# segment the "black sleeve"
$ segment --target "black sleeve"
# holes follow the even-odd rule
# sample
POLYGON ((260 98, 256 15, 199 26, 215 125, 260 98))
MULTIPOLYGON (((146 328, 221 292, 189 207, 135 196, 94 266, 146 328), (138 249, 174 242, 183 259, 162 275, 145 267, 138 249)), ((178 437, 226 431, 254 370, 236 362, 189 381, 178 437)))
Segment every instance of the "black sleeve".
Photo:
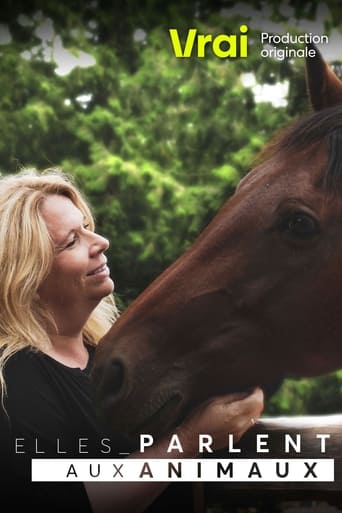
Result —
MULTIPOLYGON (((103 427, 98 424, 92 402, 89 376, 80 370, 68 368, 44 355, 24 350, 11 357, 5 368, 5 376, 8 392, 5 403, 8 415, 0 411, 1 446, 0 473, 2 477, 1 498, 1 512, 24 511, 28 513, 91 513, 91 507, 83 483, 31 483, 31 458, 35 457, 36 443, 39 450, 44 450, 45 454, 38 457, 56 457, 56 439, 61 438, 63 448, 69 453, 66 457, 78 457, 74 450, 74 440, 83 437, 111 436, 114 449, 110 457, 118 457, 118 452, 134 452, 135 445, 123 435, 104 432, 103 427), (18 440, 16 453, 16 438, 18 440), (8 509, 4 506, 7 501, 8 509)), ((187 513, 192 510, 191 486, 187 483, 171 484, 151 506, 147 509, 146 513, 174 512, 187 513)), ((91 457, 100 457, 95 451, 91 457)))
POLYGON ((54 402, 53 392, 42 378, 41 369, 25 358, 22 354, 11 358, 5 369, 5 376, 7 387, 7 395, 5 399, 5 410, 0 407, 0 428, 1 432, 0 451, 1 499, 1 512, 24 511, 28 513, 60 513, 64 512, 81 513, 91 513, 91 509, 83 483, 31 483, 31 458, 35 456, 35 443, 39 442, 38 450, 45 450, 43 457, 53 456, 55 452, 55 437, 64 432, 64 439, 69 440, 68 428, 64 421, 65 417, 60 401, 54 402))

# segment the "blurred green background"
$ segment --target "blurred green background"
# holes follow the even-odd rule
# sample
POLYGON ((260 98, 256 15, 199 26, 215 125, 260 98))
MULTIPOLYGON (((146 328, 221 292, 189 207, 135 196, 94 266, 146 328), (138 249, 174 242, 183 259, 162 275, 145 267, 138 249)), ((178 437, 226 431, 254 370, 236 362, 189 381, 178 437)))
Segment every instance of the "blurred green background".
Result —
MULTIPOLYGON (((74 0, 67 2, 45 1, 4 1, 1 6, 0 25, 0 169, 2 174, 18 172, 22 167, 59 167, 73 176, 93 207, 98 231, 108 237, 111 242, 109 261, 120 307, 122 311, 155 277, 182 253, 209 222, 253 164, 253 158, 276 131, 309 110, 304 77, 304 59, 287 59, 261 58, 260 30, 278 33, 324 33, 330 36, 330 44, 320 47, 323 56, 339 71, 342 62, 341 27, 342 9, 338 2, 238 2, 208 0, 165 2, 158 0, 132 1, 74 0), (168 28, 178 28, 183 40, 189 27, 196 27, 202 33, 238 33, 241 22, 249 25, 249 55, 247 59, 219 59, 209 51, 205 58, 176 59, 173 55, 168 32, 168 28)), ((287 380, 279 391, 268 403, 266 413, 273 415, 303 413, 333 413, 341 410, 342 375, 342 371, 316 379, 287 380)))

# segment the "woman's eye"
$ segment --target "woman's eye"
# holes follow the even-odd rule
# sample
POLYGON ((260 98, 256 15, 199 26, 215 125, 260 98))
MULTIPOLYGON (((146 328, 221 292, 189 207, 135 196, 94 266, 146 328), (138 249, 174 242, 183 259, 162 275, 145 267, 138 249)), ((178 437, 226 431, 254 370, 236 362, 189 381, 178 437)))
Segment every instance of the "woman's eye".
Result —
POLYGON ((287 236, 299 241, 302 240, 304 241, 313 239, 319 232, 319 225, 316 219, 309 215, 305 213, 300 212, 296 212, 288 216, 281 222, 280 227, 280 231, 287 236))
POLYGON ((73 246, 74 246, 74 245, 77 241, 78 237, 76 236, 74 236, 74 238, 66 244, 65 248, 69 248, 73 246))

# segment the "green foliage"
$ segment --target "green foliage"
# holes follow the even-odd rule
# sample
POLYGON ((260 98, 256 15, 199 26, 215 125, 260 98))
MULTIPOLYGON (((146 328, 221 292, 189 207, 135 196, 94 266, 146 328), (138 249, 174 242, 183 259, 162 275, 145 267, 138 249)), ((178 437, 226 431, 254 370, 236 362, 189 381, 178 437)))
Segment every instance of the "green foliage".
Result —
MULTIPOLYGON (((302 61, 277 61, 273 59, 260 59, 260 46, 252 17, 249 33, 251 42, 248 59, 222 60, 209 53, 205 59, 177 59, 173 56, 168 33, 168 27, 177 27, 184 37, 189 27, 196 27, 202 33, 234 33, 248 15, 248 8, 266 9, 266 2, 252 1, 238 15, 224 16, 221 9, 234 7, 235 2, 210 0, 166 2, 161 0, 95 1, 62 3, 49 0, 11 1, 3 1, 0 23, 0 169, 2 173, 16 172, 22 167, 60 167, 74 177, 93 207, 98 230, 111 240, 109 259, 122 309, 190 245, 234 190, 239 180, 250 168, 255 157, 274 132, 307 109, 302 61), (280 81, 289 81, 290 87, 287 106, 277 107, 266 101, 256 102, 252 89, 243 85, 242 73, 253 73, 258 84, 275 84, 280 81), (80 56, 83 52, 93 59, 93 66, 76 66, 68 73, 55 73, 58 66, 68 64, 68 59, 80 56)), ((342 378, 337 374, 314 381, 287 382, 267 407, 271 413, 324 411, 324 407, 337 408, 342 378)), ((290 2, 297 18, 316 19, 319 1, 290 2)), ((327 31, 337 25, 341 15, 338 2, 331 2, 331 11, 325 22, 327 31)), ((271 21, 289 22, 278 2, 270 2, 271 21)))
POLYGON ((273 415, 280 415, 312 414, 310 415, 321 414, 338 413, 341 411, 342 389, 342 371, 337 372, 321 376, 315 379, 285 380, 278 392, 268 401, 266 408, 266 414, 273 415))

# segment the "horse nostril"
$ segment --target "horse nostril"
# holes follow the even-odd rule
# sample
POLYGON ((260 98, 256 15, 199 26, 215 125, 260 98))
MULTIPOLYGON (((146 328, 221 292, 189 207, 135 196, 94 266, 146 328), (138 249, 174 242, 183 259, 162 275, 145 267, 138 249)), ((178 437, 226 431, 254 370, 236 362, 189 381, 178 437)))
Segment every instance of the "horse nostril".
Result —
POLYGON ((107 385, 109 389, 110 387, 113 394, 117 394, 121 389, 124 383, 125 377, 125 372, 123 363, 119 360, 115 359, 111 361, 111 363, 107 370, 107 385))

